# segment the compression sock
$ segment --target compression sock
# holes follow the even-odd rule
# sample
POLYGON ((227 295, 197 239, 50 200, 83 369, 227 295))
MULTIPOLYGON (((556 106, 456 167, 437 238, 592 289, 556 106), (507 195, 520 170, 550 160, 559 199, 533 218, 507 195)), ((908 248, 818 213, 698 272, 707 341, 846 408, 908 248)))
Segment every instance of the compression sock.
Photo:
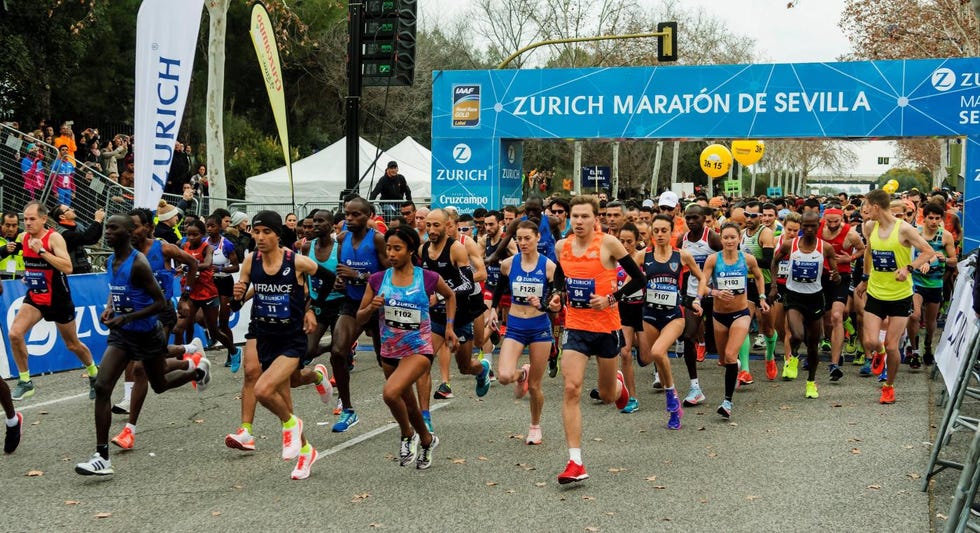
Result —
POLYGON ((301 454, 309 454, 311 453, 313 449, 310 443, 306 442, 302 447, 300 451, 301 454))
POLYGON ((96 377, 98 373, 98 368, 94 362, 90 364, 85 368, 85 369, 89 377, 96 377))
POLYGON ((240 424, 240 427, 250 434, 252 433, 252 423, 248 423, 244 422, 240 424))
POLYGON ((291 429, 297 425, 298 421, 298 419, 294 416, 296 415, 291 415, 289 419, 286 421, 282 423, 283 430, 284 429, 291 429))
POLYGON ((765 337, 766 351, 765 356, 765 360, 768 361, 773 360, 778 340, 778 336, 774 333, 770 336, 765 337))
POLYGON ((741 365, 741 370, 748 372, 749 370, 749 360, 751 343, 750 342, 748 334, 744 340, 742 345, 739 351, 739 361, 741 365))
POLYGON ((19 381, 23 382, 27 382, 31 381, 30 371, 26 371, 24 372, 20 372, 19 375, 19 381))
POLYGON ((735 390, 738 373, 738 363, 725 364, 725 399, 731 401, 735 390))

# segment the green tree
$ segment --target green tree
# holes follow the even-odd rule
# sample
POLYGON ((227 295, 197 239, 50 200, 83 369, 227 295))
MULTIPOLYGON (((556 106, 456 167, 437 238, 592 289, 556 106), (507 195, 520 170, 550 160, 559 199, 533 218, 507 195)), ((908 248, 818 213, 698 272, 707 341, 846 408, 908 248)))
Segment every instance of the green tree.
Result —
POLYGON ((924 171, 920 170, 905 168, 893 168, 888 171, 879 177, 877 181, 878 188, 881 188, 892 179, 896 180, 899 184, 898 191, 908 191, 915 188, 921 191, 927 191, 931 190, 931 176, 924 171))

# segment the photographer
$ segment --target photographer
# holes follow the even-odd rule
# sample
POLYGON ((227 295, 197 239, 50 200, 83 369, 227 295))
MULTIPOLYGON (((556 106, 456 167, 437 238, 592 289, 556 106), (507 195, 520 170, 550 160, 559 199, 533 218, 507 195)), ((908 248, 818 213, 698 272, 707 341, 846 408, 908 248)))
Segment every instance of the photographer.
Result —
POLYGON ((4 279, 18 279, 23 277, 25 269, 23 257, 22 235, 20 234, 19 219, 17 213, 10 211, 5 211, 2 216, 2 226, 0 226, 0 276, 4 279))
POLYGON ((52 217, 58 221, 55 230, 61 234, 65 241, 67 249, 72 265, 72 274, 92 273, 92 267, 84 247, 94 245, 102 238, 103 230, 102 222, 105 218, 105 211, 101 209, 96 210, 94 214, 94 222, 86 227, 77 222, 75 210, 64 204, 60 204, 52 210, 52 217))
POLYGON ((118 161, 126 157, 128 150, 128 144, 124 137, 120 135, 116 135, 111 142, 106 143, 105 148, 101 151, 102 167, 107 175, 114 172, 118 174, 118 161))

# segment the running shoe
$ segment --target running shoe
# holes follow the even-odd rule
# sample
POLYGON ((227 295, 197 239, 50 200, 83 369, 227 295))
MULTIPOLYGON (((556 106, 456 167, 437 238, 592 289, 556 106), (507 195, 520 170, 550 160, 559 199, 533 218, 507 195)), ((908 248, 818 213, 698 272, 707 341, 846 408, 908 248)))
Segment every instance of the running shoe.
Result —
POLYGON ((859 370, 859 375, 863 377, 868 377, 872 375, 871 361, 866 359, 863 364, 859 370))
POLYGON ((434 432, 434 427, 431 419, 431 415, 429 411, 422 411, 422 417, 427 429, 430 433, 434 432))
POLYGON ((311 444, 311 451, 308 453, 299 453, 298 460, 296 466, 291 474, 291 479, 298 480, 307 479, 310 475, 311 468, 318 458, 318 454, 311 444))
POLYGON ((621 392, 619 397, 615 403, 617 409, 621 410, 625 408, 630 398, 630 394, 625 382, 623 375, 621 371, 617 371, 617 379, 621 385, 621 392))
POLYGON ((866 360, 865 355, 863 352, 858 352, 856 356, 852 359, 852 364, 856 366, 862 366, 864 365, 866 360))
POLYGON ((4 453, 9 454, 13 453, 19 445, 22 436, 23 420, 23 414, 17 411, 14 416, 18 419, 16 425, 6 427, 4 447, 4 453))
POLYGON ((785 360, 782 373, 782 379, 785 381, 789 381, 797 379, 798 375, 798 368, 799 358, 795 356, 790 356, 785 360))
POLYGON ((798 360, 799 358, 801 364, 799 366, 801 369, 805 371, 809 369, 809 365, 808 356, 806 357, 798 357, 798 360))
POLYGON ((921 368, 922 364, 922 359, 917 351, 914 351, 908 361, 909 367, 912 369, 917 369, 921 368))
POLYGON ((718 414, 726 419, 730 419, 732 414, 733 407, 732 402, 728 400, 724 400, 717 410, 718 414))
POLYGON ((662 383, 660 379, 659 373, 654 369, 654 376, 653 385, 652 385, 655 392, 661 392, 664 388, 662 383))
POLYGON ((225 443, 228 448, 236 449, 246 451, 255 451, 255 439, 245 428, 240 428, 233 434, 228 434, 225 439, 225 443))
POLYGON ((689 407, 697 406, 705 402, 706 398, 702 391, 699 387, 692 387, 683 401, 683 405, 689 407))
POLYGON ((758 350, 759 349, 763 349, 765 346, 765 336, 760 332, 756 337, 756 338, 753 344, 753 348, 758 350))
POLYGON ((697 362, 702 362, 705 360, 706 352, 706 346, 704 342, 699 342, 695 344, 696 358, 697 362))
POLYGON ((202 355, 197 363, 197 367, 195 371, 196 375, 194 382, 199 393, 203 392, 208 386, 211 380, 210 363, 208 359, 202 355))
POLYGON ((846 340, 843 347, 843 352, 849 355, 854 355, 857 351, 857 337, 852 334, 846 340))
POLYGON ((356 413, 353 409, 344 409, 341 414, 339 420, 332 426, 332 432, 340 433, 345 432, 358 423, 359 419, 356 413))
POLYGON ((626 405, 620 412, 626 414, 630 414, 638 410, 638 401, 635 397, 630 397, 626 405))
POLYGON ((400 466, 407 466, 416 460, 419 444, 419 437, 417 432, 410 437, 401 437, 399 453, 399 458, 400 466))
POLYGON ((521 399, 527 394, 528 388, 528 377, 531 365, 527 364, 522 365, 518 379, 515 383, 514 394, 515 399, 521 399))
POLYGON ((296 417, 295 424, 292 428, 282 428, 282 442, 283 446, 282 453, 283 460, 292 460, 298 456, 303 445, 302 442, 303 424, 302 420, 296 417))
POLYGON ((827 353, 831 352, 832 348, 831 342, 827 339, 826 338, 821 340, 819 347, 820 351, 827 353))
POLYGON ((103 458, 97 452, 86 462, 75 464, 75 472, 81 475, 89 475, 106 476, 114 474, 113 468, 109 459, 103 458))
POLYGON ((439 439, 437 435, 432 435, 432 439, 428 447, 422 446, 416 462, 416 469, 427 469, 432 465, 433 453, 435 449, 439 444, 439 439))
POLYGON ((12 400, 19 401, 28 398, 34 395, 36 391, 33 381, 29 380, 27 381, 19 381, 12 392, 12 400))
POLYGON ((667 425, 668 429, 673 430, 678 430, 682 427, 681 420, 683 416, 683 409, 679 409, 669 412, 669 417, 667 425))
POLYGON ((884 350, 880 350, 880 351, 874 354, 872 359, 871 366, 871 372, 874 374, 880 374, 884 371, 885 365, 885 359, 886 359, 884 350))
POLYGON ((805 391, 805 398, 810 399, 815 399, 819 397, 819 395, 815 381, 807 381, 805 391))
POLYGON ((599 392, 597 388, 591 388, 589 392, 589 397, 594 400, 596 401, 600 401, 601 403, 601 397, 599 392))
POLYGON ((446 399, 450 399, 454 397, 454 395, 450 385, 446 382, 442 382, 437 388, 433 395, 433 398, 442 400, 446 399))
POLYGON ((127 426, 122 429, 122 431, 111 440, 111 443, 122 449, 127 450, 133 449, 135 441, 135 437, 131 429, 127 426))
POLYGON ((239 346, 236 350, 230 357, 231 362, 230 369, 232 373, 237 373, 241 367, 242 361, 242 350, 239 346))
POLYGON ((777 364, 774 359, 770 359, 765 362, 767 379, 772 382, 777 376, 778 372, 778 368, 777 364))
POLYGON ((330 404, 333 396, 333 387, 328 378, 328 372, 326 366, 322 364, 317 364, 314 369, 314 373, 320 376, 320 383, 314 383, 314 388, 319 395, 323 403, 330 404))
POLYGON ((541 444, 542 440, 542 431, 540 425, 530 425, 525 443, 528 445, 537 445, 541 444))
POLYGON ((130 410, 130 401, 125 399, 112 406, 111 411, 113 414, 117 414, 128 415, 130 410))
POLYGON ((564 471, 558 475, 558 480, 559 484, 566 484, 583 481, 589 478, 589 476, 582 464, 578 464, 571 460, 570 459, 564 471))
POLYGON ((489 378, 490 382, 496 382, 497 380, 497 378, 494 373, 492 369, 491 369, 489 373, 489 378))
POLYGON ((831 382, 837 382, 845 375, 839 365, 831 363, 829 367, 829 377, 831 382))
POLYGON ((923 364, 927 366, 929 366, 933 365, 935 361, 934 356, 934 354, 929 351, 926 351, 923 356, 923 364))
POLYGON ((895 397, 894 386, 884 385, 881 389, 881 395, 878 403, 885 404, 891 404, 895 403, 895 397))
POLYGON ((195 336, 189 344, 194 345, 194 349, 191 353, 204 353, 205 349, 202 340, 195 336))
POLYGON ((673 412, 677 411, 681 409, 681 403, 677 395, 676 389, 673 389, 666 391, 666 410, 669 412, 673 412))
POLYGON ((491 382, 489 378, 489 374, 491 369, 489 361, 485 360, 480 362, 483 370, 475 377, 476 383, 475 392, 478 397, 484 397, 488 392, 491 385, 491 382))
POLYGON ((854 327, 853 323, 849 315, 843 322, 843 326, 846 334, 853 338, 856 331, 854 327))
POLYGON ((904 344, 904 349, 901 353, 901 363, 908 363, 914 353, 914 349, 911 343, 906 336, 904 344))
POLYGON ((333 411, 333 415, 337 416, 341 414, 342 413, 344 409, 342 400, 339 397, 336 405, 333 411))
POLYGON ((887 366, 878 377, 877 381, 880 383, 883 383, 887 381, 887 366))
POLYGON ((89 399, 94 400, 96 396, 95 383, 96 385, 97 376, 89 376, 89 383, 90 387, 89 392, 89 399))
POLYGON ((754 383, 753 378, 749 371, 743 370, 738 373, 737 377, 737 381, 739 385, 749 385, 754 383))

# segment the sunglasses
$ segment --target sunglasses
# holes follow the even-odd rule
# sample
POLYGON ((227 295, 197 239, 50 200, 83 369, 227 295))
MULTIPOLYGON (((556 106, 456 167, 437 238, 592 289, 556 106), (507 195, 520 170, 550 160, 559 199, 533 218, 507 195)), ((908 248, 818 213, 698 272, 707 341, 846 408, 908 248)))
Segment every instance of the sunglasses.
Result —
POLYGON ((565 212, 565 210, 552 210, 552 213, 557 215, 558 214, 564 214, 565 212))
POLYGON ((460 227, 459 230, 465 232, 469 232, 473 229, 470 227, 460 227))
POLYGON ((745 213, 745 216, 748 218, 756 218, 761 216, 761 214, 757 213, 745 213))
POLYGON ((915 215, 915 212, 913 211, 907 211, 905 214, 910 217, 915 215))

